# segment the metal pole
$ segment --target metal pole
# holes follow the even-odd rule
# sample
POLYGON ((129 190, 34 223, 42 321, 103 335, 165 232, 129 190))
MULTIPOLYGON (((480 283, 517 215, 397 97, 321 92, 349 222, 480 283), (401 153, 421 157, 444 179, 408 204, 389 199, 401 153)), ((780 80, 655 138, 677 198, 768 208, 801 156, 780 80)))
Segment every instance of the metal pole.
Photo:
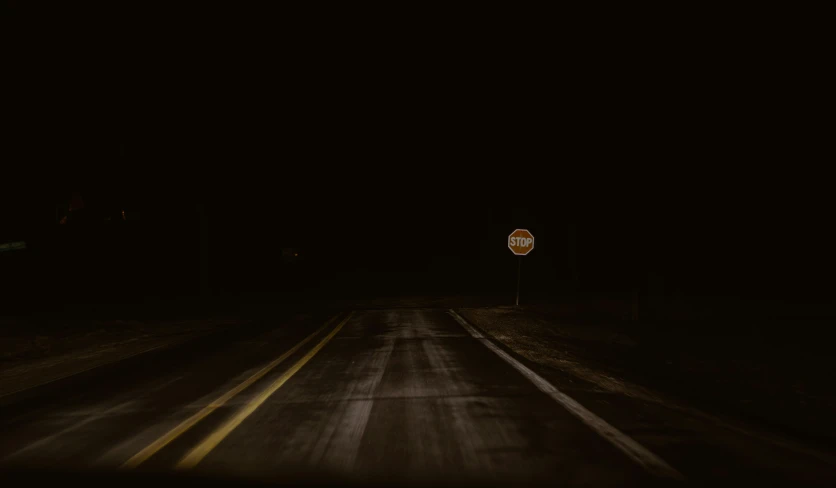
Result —
POLYGON ((518 276, 517 285, 516 302, 516 306, 519 307, 519 300, 520 286, 521 268, 522 256, 518 256, 518 276))

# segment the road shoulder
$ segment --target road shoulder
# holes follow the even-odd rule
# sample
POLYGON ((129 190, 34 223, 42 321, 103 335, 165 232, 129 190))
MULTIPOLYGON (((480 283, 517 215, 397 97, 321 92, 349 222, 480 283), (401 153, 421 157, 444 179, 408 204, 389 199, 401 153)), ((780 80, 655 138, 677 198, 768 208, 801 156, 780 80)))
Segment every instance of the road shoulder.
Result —
POLYGON ((92 323, 70 335, 57 333, 51 335, 15 337, 17 343, 32 343, 18 349, 18 354, 4 356, 0 373, 0 399, 137 356, 152 351, 174 346, 227 328, 236 324, 233 319, 219 320, 186 320, 165 322, 143 323, 112 321, 105 323, 92 323))
MULTIPOLYGON (((752 473, 759 473, 767 479, 805 479, 818 482, 823 478, 831 480, 835 456, 828 450, 773 433, 735 418, 707 413, 674 394, 656 388, 656 383, 646 381, 640 371, 630 371, 628 362, 619 362, 619 356, 642 354, 635 341, 606 330, 554 323, 539 316, 509 307, 457 309, 456 312, 525 362, 544 377, 598 415, 681 469, 687 478, 703 481, 719 480, 737 476, 744 478, 752 473), (611 358, 616 367, 607 367, 607 360, 611 358), (705 466, 713 469, 706 473, 705 466)), ((675 371, 667 371, 670 382, 687 381, 687 377, 677 378, 675 371)))

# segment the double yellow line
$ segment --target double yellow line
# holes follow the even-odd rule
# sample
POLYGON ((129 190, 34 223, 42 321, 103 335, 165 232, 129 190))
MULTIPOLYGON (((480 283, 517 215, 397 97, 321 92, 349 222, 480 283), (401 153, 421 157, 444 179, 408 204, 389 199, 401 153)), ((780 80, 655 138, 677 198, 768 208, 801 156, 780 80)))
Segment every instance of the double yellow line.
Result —
MULTIPOLYGON (((177 468, 187 469, 196 465, 247 417, 251 414, 300 369, 336 335, 352 316, 352 311, 326 336, 318 344, 236 414, 194 448, 177 464, 177 468)), ((121 468, 135 468, 152 456, 238 394, 264 376, 314 338, 336 320, 338 316, 335 316, 292 348, 271 362, 237 386, 218 398, 150 444, 126 461, 121 468)))

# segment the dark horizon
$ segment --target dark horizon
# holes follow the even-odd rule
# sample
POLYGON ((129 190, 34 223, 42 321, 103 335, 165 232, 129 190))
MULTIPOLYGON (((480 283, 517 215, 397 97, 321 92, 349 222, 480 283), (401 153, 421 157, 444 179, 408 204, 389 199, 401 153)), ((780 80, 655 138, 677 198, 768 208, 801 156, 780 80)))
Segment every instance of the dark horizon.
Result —
POLYGON ((221 183, 205 188, 184 187, 181 193, 137 189, 127 193, 114 184, 113 190, 81 192, 88 214, 106 210, 116 217, 123 206, 135 220, 104 223, 105 213, 96 214, 87 224, 58 225, 55 215, 57 204, 69 201, 73 186, 67 184, 64 191, 36 192, 24 196, 12 225, 3 226, 8 239, 26 239, 34 276, 22 270, 13 287, 26 283, 32 291, 47 282, 79 280, 92 290, 104 291, 118 285, 141 291, 165 269, 172 278, 164 295, 189 296, 197 293, 200 239, 198 204, 202 204, 208 223, 210 289, 216 292, 269 291, 294 288, 285 279, 295 280, 306 290, 316 290, 318 280, 349 272, 362 281, 363 271, 374 281, 382 270, 391 274, 393 286, 381 285, 388 293, 424 291, 507 293, 513 289, 516 260, 503 242, 514 228, 529 228, 536 237, 535 251, 523 258, 525 289, 531 293, 593 293, 626 296, 650 286, 661 286, 669 296, 721 297, 829 304, 833 286, 828 278, 834 269, 829 238, 814 213, 801 220, 798 215, 758 213, 740 201, 707 203, 660 199, 654 216, 611 193, 600 211, 577 197, 574 212, 564 205, 570 198, 537 191, 543 184, 518 185, 535 195, 526 201, 510 204, 520 192, 510 189, 504 199, 499 181, 495 186, 449 181, 446 191, 437 188, 418 198, 418 188, 384 182, 382 189, 371 182, 350 182, 341 190, 318 190, 303 179, 292 183, 228 189, 221 183), (63 246, 75 244, 87 268, 85 277, 64 274, 50 264, 52 259, 73 259, 63 246), (301 249, 308 275, 301 278, 278 260, 282 248, 301 249), (114 262, 126 264, 121 274, 112 274, 114 262), (95 270, 108 273, 110 282, 102 283, 95 270))
MULTIPOLYGON (((89 209, 136 211, 141 219, 129 224, 132 239, 96 257, 108 231, 98 214, 93 234, 76 236, 90 252, 92 267, 111 268, 104 256, 129 255, 135 260, 132 271, 118 278, 141 289, 154 265, 182 277, 169 283, 173 296, 195 293, 200 232, 196 205, 202 205, 209 221, 210 290, 286 289, 273 257, 278 247, 301 247, 330 271, 368 269, 427 273, 419 288, 507 293, 514 283, 515 261, 505 247, 506 236, 516 228, 530 228, 537 239, 536 251, 524 259, 527 290, 534 293, 581 292, 627 295, 651 286, 685 297, 709 296, 831 304, 835 266, 828 181, 807 170, 807 162, 815 161, 812 122, 787 106, 763 107, 718 90, 707 105, 679 94, 676 116, 666 112, 668 91, 631 84, 634 93, 646 98, 640 107, 576 79, 559 86, 567 95, 562 102, 523 100, 513 105, 483 102, 496 85, 475 84, 468 96, 413 80, 402 87, 360 87, 352 97, 310 89, 302 91, 314 105, 298 100, 295 83, 269 96, 257 96, 237 84, 222 97, 210 97, 207 85, 184 91, 146 85, 137 78, 103 87, 78 87, 77 97, 66 97, 46 90, 40 98, 27 86, 32 105, 20 104, 8 151, 16 161, 9 174, 17 184, 5 194, 3 238, 29 240, 36 273, 21 271, 20 280, 37 290, 39 282, 65 279, 45 256, 56 251, 56 207, 79 191, 89 209), (367 245, 368 235, 385 236, 385 245, 367 245), (739 117, 719 116, 719 109, 733 110, 739 117), (457 114, 441 116, 445 104, 457 114), (452 237, 457 245, 438 244, 452 237)), ((693 80, 680 90, 704 88, 693 80)), ((316 288, 315 274, 305 287, 316 288)))

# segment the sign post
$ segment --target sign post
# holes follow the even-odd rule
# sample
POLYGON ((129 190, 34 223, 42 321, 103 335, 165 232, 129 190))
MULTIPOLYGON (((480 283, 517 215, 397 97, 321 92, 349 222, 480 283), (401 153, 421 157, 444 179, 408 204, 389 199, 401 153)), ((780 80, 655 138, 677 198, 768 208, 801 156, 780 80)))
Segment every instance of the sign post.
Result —
POLYGON ((516 306, 519 307, 519 298, 521 275, 521 269, 522 257, 530 253, 534 247, 534 237, 527 229, 517 229, 508 236, 508 247, 515 255, 519 256, 518 265, 518 269, 516 301, 516 306))
POLYGON ((522 256, 518 256, 518 277, 517 281, 516 300, 515 304, 518 308, 519 306, 519 296, 520 288, 521 274, 521 270, 522 256))

